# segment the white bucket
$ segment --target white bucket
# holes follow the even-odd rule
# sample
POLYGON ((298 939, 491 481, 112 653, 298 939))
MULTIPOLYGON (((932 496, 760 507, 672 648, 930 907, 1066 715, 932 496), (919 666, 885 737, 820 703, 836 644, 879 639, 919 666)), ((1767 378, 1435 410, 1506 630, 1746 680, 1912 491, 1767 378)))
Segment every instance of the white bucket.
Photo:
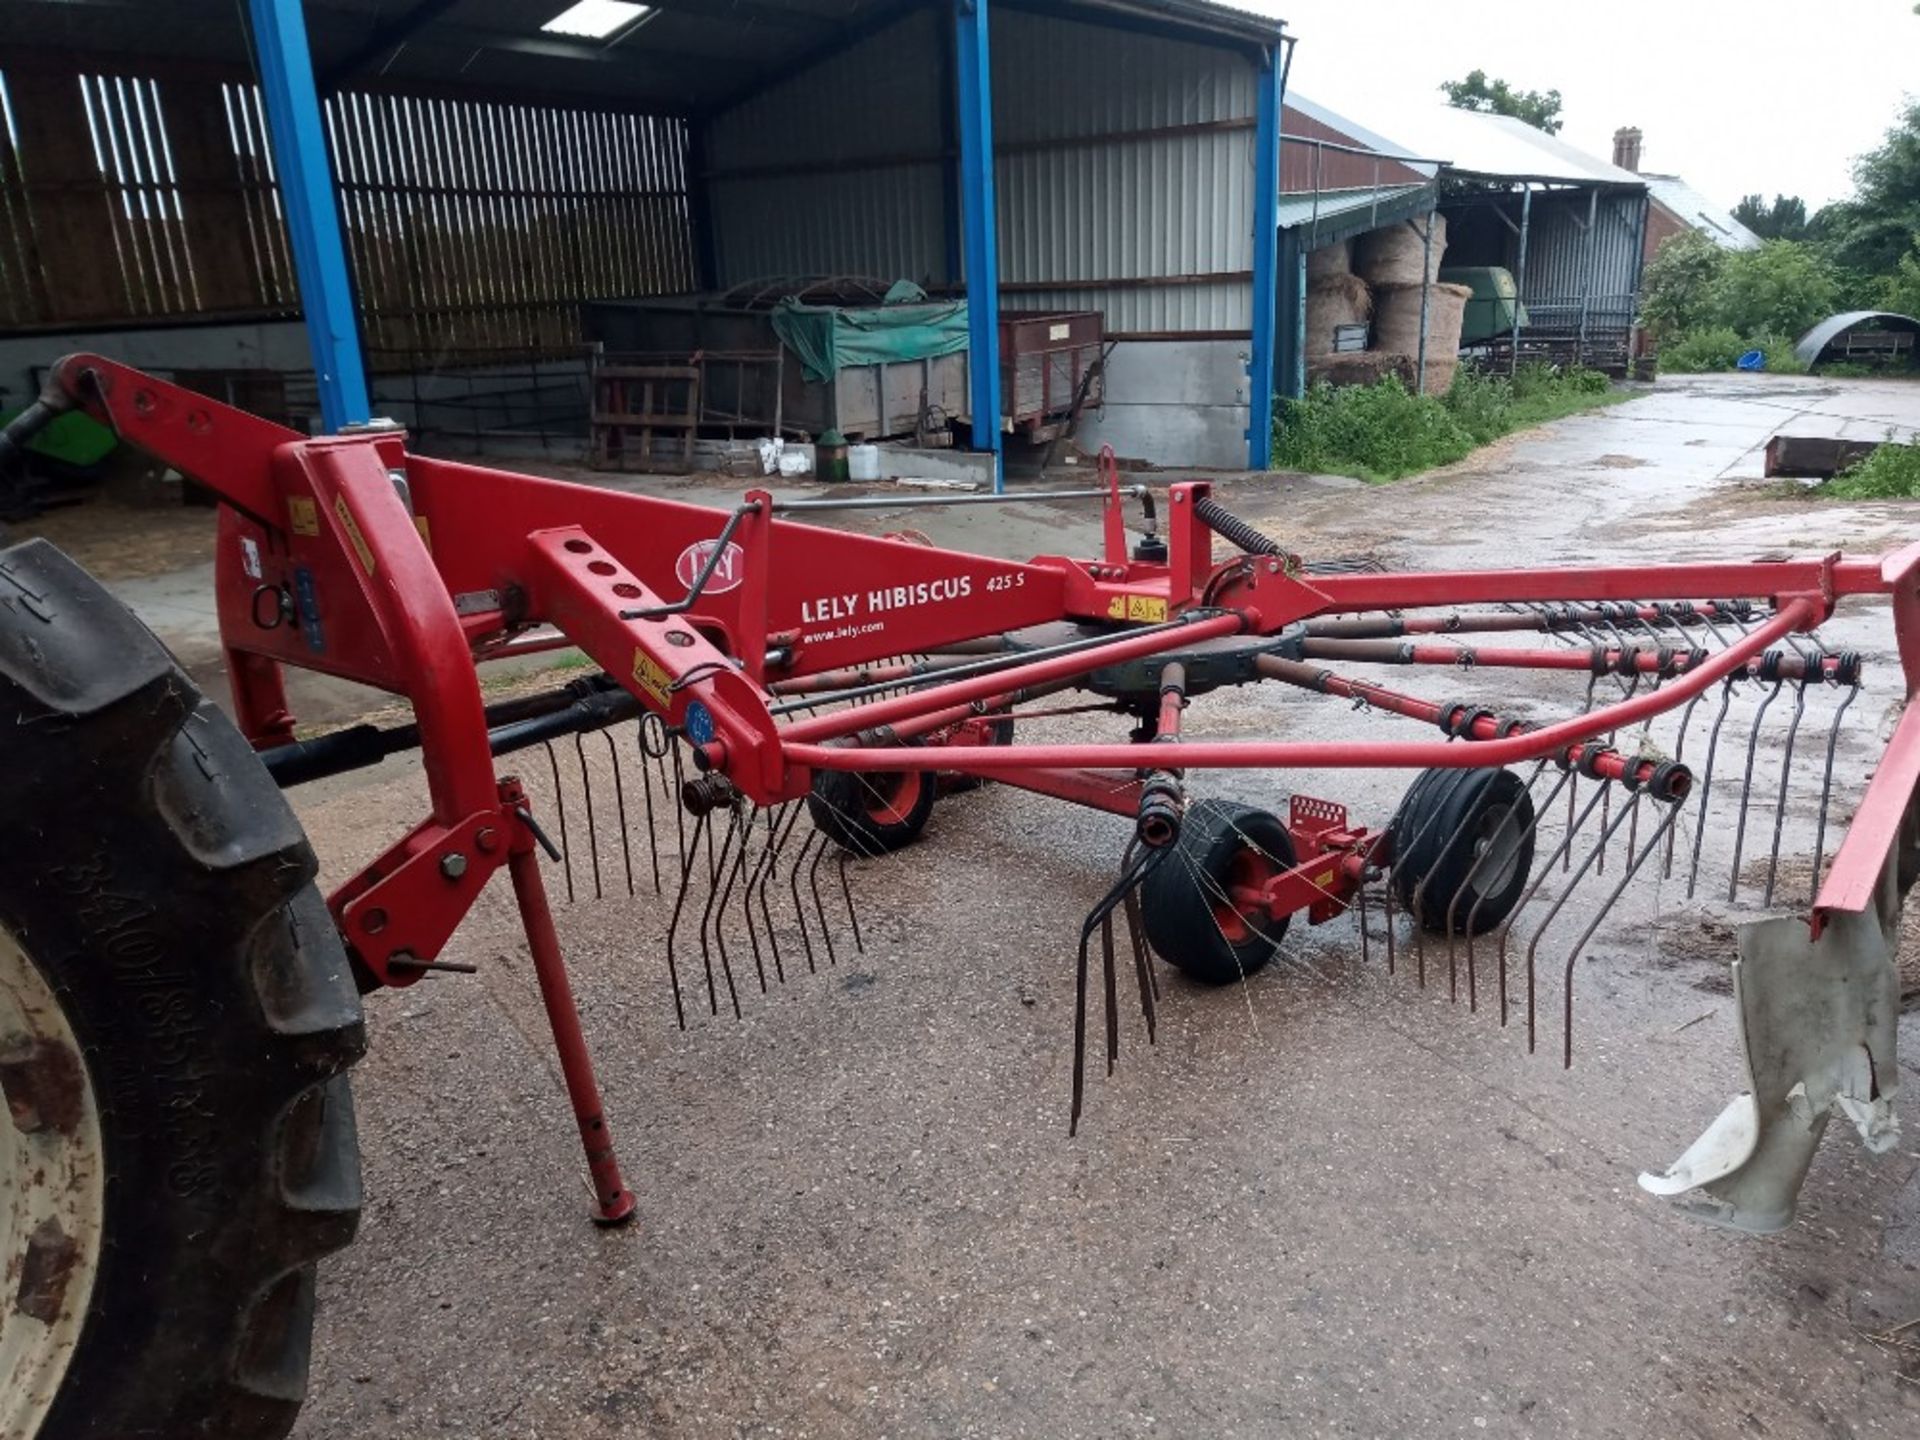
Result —
POLYGON ((881 452, 879 446, 868 444, 856 444, 849 447, 849 479, 858 482, 872 482, 882 479, 881 452))

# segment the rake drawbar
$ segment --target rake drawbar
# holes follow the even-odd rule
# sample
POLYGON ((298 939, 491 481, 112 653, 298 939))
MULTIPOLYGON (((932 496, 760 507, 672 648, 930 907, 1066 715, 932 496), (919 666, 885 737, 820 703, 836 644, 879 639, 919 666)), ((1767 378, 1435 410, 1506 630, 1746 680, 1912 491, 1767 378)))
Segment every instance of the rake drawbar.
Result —
POLYGON ((1733 829, 1729 902, 1739 897, 1743 847, 1770 837, 1762 904, 1772 905, 1808 699, 1826 727, 1818 817, 1805 912, 1742 925, 1733 979, 1750 1087, 1668 1171, 1641 1181, 1712 1219, 1758 1231, 1783 1225, 1829 1116, 1842 1113, 1876 1151, 1893 1143, 1898 906, 1920 863, 1920 722, 1908 707, 1830 862, 1824 853, 1839 738, 1866 666, 1816 636, 1843 598, 1890 597, 1905 699, 1920 685, 1920 544, 1884 556, 1477 572, 1390 572, 1366 562, 1302 560, 1224 508, 1203 480, 1172 484, 1162 505, 1103 466, 1103 555, 1006 561, 807 525, 794 517, 848 502, 784 501, 754 490, 731 512, 413 455, 391 425, 310 439, 94 355, 61 360, 26 420, 77 406, 220 496, 216 597, 238 723, 281 783, 296 783, 418 747, 429 785, 430 813, 329 898, 333 916, 366 983, 405 987, 445 968, 439 954, 496 869, 509 869, 604 1222, 632 1215, 541 875, 540 851, 558 861, 568 897, 674 888, 664 952, 678 1021, 694 995, 739 1014, 741 992, 837 961, 833 930, 864 949, 847 864, 914 839, 939 794, 992 779, 1128 818, 1132 833, 1113 882, 1079 933, 1073 1125, 1081 1115, 1092 943, 1099 941, 1108 1069, 1119 1052, 1117 916, 1151 1040, 1160 993, 1147 948, 1204 981, 1241 979, 1276 954, 1292 916, 1320 925, 1355 909, 1364 957, 1383 914, 1388 969, 1402 968, 1405 923, 1424 984, 1428 934, 1445 937, 1449 991, 1476 1010, 1491 949, 1501 1024, 1524 1007, 1531 1048, 1556 971, 1537 962, 1549 926, 1571 933, 1582 883, 1604 890, 1557 972, 1565 1063, 1572 1063, 1575 964, 1634 877, 1685 869, 1692 894, 1708 832, 1733 829), (1194 735, 1182 715, 1212 689, 1269 682, 1437 729, 1432 740, 1213 740, 1194 735), (1335 803, 1295 795, 1287 818, 1187 794, 1196 770, 1419 769, 1392 823, 1368 828, 1335 803), (407 698, 412 724, 298 739, 281 675, 287 665, 344 677, 407 698), (1570 678, 1576 691, 1559 709, 1417 695, 1348 670, 1570 678), (603 672, 547 695, 487 705, 479 665, 573 645, 603 672), (1066 714, 1131 717, 1125 739, 1033 744, 1014 728, 1066 714), (543 746, 552 818, 497 759, 543 746), (1719 762, 1745 741, 1736 803, 1719 762), (1128 548, 1127 501, 1146 510, 1139 543, 1128 548), (628 834, 644 817, 650 849, 639 864, 628 834), (1523 950, 1509 952, 1516 925, 1537 913, 1523 950), (1783 689, 1784 740, 1765 728, 1783 689), (1086 703, 1034 708, 1069 691, 1086 703))

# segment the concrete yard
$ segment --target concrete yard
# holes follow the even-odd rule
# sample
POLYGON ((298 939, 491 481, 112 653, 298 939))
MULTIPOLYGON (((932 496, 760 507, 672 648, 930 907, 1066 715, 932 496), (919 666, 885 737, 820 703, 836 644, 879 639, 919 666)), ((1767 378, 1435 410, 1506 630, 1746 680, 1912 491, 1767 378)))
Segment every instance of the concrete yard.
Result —
MULTIPOLYGON (((1677 878, 1642 877, 1580 963, 1575 1065, 1559 1066, 1559 959, 1549 961, 1540 1054, 1500 1023, 1483 967, 1476 1014, 1449 1000, 1443 944, 1428 943, 1429 986, 1384 971, 1379 910, 1364 963, 1353 917, 1290 931, 1282 959, 1242 986, 1202 991, 1163 967, 1160 1043, 1149 1050, 1123 977, 1120 1066, 1092 1065, 1080 1137, 1066 1138, 1076 927, 1112 878, 1123 822, 992 786, 942 800, 922 844, 851 868, 866 949, 806 977, 786 931, 788 983, 761 997, 739 931, 729 932, 745 1018, 674 1020, 661 946, 673 892, 656 898, 638 839, 638 897, 628 900, 599 792, 607 902, 560 905, 560 925, 640 1219, 622 1231, 590 1226, 579 1150, 505 882, 492 888, 445 956, 481 967, 368 1000, 371 1050, 355 1079, 368 1202, 359 1242, 323 1268, 311 1394, 298 1436, 1079 1437, 1162 1436, 1912 1436, 1920 1433, 1920 1327, 1920 1245, 1920 1118, 1907 1098, 1907 1138, 1876 1161, 1840 1122, 1830 1128, 1789 1233, 1762 1240, 1702 1228, 1636 1188, 1635 1173, 1669 1163, 1742 1085, 1727 983, 1731 921, 1757 913, 1751 845, 1739 903, 1729 906, 1719 811, 1696 904, 1677 878)), ((1881 549, 1920 537, 1915 506, 1808 502, 1760 480, 1761 445, 1782 424, 1920 427, 1920 385, 1728 375, 1664 381, 1640 399, 1504 441, 1446 472, 1384 488, 1277 475, 1230 482, 1227 501, 1309 556, 1368 554, 1411 568, 1489 567, 1881 549)), ((411 764, 394 763, 295 793, 330 882, 379 852, 422 812, 424 784, 411 764)), ((1093 551, 1093 511, 1028 504, 1012 510, 863 514, 863 529, 921 528, 940 543, 1014 554, 1093 551)), ((1302 693, 1224 692, 1194 705, 1189 734, 1313 738, 1429 733, 1302 693)), ((1829 626, 1833 643, 1867 650, 1871 678, 1840 739, 1836 818, 1847 813, 1888 729, 1900 689, 1885 612, 1855 605, 1829 626)), ((1196 790, 1280 808, 1296 787, 1383 824, 1408 774, 1198 776, 1196 790)), ((189 578, 176 571, 122 585, 203 674, 213 662, 189 578)), ((1388 680, 1429 694, 1508 695, 1539 713, 1583 688, 1508 684, 1487 671, 1388 680)), ((1805 902, 1811 807, 1799 792, 1787 815, 1781 909, 1805 902)), ((1036 723, 1033 738, 1124 733, 1124 721, 1036 723)), ((1909 1088, 1920 1082, 1920 1012, 1902 1021, 1909 1088)), ((539 804, 551 804, 544 756, 520 757, 539 804)), ((1765 749, 1756 793, 1771 797, 1779 762, 1765 749)))

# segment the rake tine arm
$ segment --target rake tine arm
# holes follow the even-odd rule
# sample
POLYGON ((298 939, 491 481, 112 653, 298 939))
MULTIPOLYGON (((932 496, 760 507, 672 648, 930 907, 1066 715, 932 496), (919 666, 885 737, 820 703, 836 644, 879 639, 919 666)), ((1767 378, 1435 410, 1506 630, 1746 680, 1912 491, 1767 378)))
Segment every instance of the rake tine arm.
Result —
POLYGON ((1763 895, 1763 905, 1769 907, 1773 902, 1786 804, 1797 733, 1804 718, 1807 682, 1801 681, 1795 684, 1795 705, 1782 753, 1781 771, 1766 882, 1763 895))
POLYGON ((1730 904, 1737 898, 1740 864, 1744 846, 1744 838, 1750 803, 1753 771, 1755 765, 1757 741, 1766 712, 1780 692, 1782 682, 1776 679, 1756 710, 1749 734, 1746 760, 1729 882, 1727 899, 1730 904))
POLYGON ((556 754, 550 742, 543 742, 554 788, 554 804, 559 830, 559 845, 563 866, 568 902, 573 903, 575 899, 574 881, 571 866, 565 807, 556 754))
POLYGON ((1637 789, 1630 800, 1612 820, 1604 825, 1598 838, 1554 902, 1531 938, 1525 956, 1529 996, 1529 1052, 1534 1051, 1536 1040, 1535 1026, 1536 958, 1538 946, 1545 933, 1579 887, 1587 872, 1591 869, 1616 830, 1637 810, 1646 793, 1637 789))
POLYGON ((624 798, 624 790, 619 752, 610 729, 601 732, 607 744, 616 797, 616 812, 620 837, 627 892, 630 898, 635 894, 627 816, 624 798))
POLYGON ((594 815, 591 777, 584 751, 584 734, 576 733, 574 737, 577 763, 581 779, 585 817, 585 826, 589 842, 595 900, 604 899, 600 869, 597 840, 597 829, 594 815))
POLYGON ((1563 1068, 1571 1069, 1574 977, 1577 960, 1602 921, 1618 901, 1626 888, 1674 824, 1681 808, 1676 804, 1669 804, 1661 821, 1645 845, 1636 852, 1631 852, 1626 870, 1576 941, 1565 963, 1563 982, 1563 1068))
POLYGON ((1861 685, 1856 680, 1837 706, 1832 720, 1827 744, 1823 783, 1818 815, 1809 894, 1810 906, 1819 892, 1824 851, 1824 840, 1827 824, 1837 743, 1844 715, 1859 693, 1861 685))

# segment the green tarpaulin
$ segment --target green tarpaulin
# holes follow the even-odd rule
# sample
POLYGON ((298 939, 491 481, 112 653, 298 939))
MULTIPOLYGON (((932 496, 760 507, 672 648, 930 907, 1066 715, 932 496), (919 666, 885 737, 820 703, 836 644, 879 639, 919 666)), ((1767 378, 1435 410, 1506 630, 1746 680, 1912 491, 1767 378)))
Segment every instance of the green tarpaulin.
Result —
POLYGON ((805 305, 789 297, 781 301, 771 314, 771 325, 784 344, 800 358, 806 379, 823 383, 845 368, 944 356, 967 350, 969 338, 964 302, 892 303, 877 307, 849 308, 805 305))

